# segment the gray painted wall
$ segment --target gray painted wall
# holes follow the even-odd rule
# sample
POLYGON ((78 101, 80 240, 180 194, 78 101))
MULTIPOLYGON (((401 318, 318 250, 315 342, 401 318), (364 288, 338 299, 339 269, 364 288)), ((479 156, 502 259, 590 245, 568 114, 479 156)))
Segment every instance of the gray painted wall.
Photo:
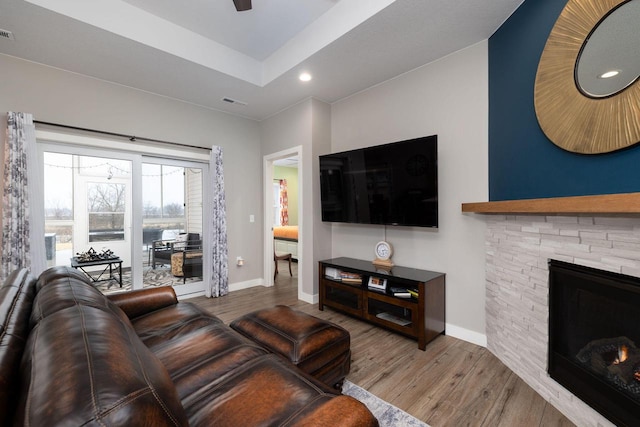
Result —
MULTIPOLYGON (((183 143, 205 147, 216 145, 223 146, 224 155, 230 270, 230 284, 262 278, 262 251, 261 156, 259 126, 257 122, 179 101, 26 61, 0 54, 0 67, 4 79, 0 87, 0 128, 6 129, 6 111, 30 112, 38 120, 183 143), (237 255, 246 259, 243 268, 236 267, 234 261, 237 255), (249 223, 249 214, 256 215, 256 223, 249 223)), ((4 144, 5 131, 0 133, 0 144, 4 144)))
POLYGON ((269 155, 298 146, 303 146, 299 165, 302 170, 302 179, 299 183, 300 196, 299 217, 301 240, 303 263, 299 266, 298 275, 300 281, 299 298, 309 302, 317 301, 318 286, 317 273, 317 261, 330 256, 331 235, 329 226, 321 222, 320 213, 318 155, 330 152, 331 107, 327 104, 314 99, 308 99, 289 108, 261 122, 262 154, 269 155))
MULTIPOLYGON (((386 238, 394 247, 394 261, 397 265, 446 272, 446 312, 447 334, 482 344, 486 342, 485 331, 485 289, 484 234, 486 226, 482 218, 461 214, 461 202, 487 201, 488 175, 487 159, 488 153, 488 43, 484 41, 432 63, 397 77, 332 105, 332 151, 336 152, 434 134, 438 134, 439 178, 439 229, 400 227, 386 227, 386 238)), ((373 246, 385 237, 383 226, 351 225, 333 225, 332 255, 369 259, 374 259, 373 246)))

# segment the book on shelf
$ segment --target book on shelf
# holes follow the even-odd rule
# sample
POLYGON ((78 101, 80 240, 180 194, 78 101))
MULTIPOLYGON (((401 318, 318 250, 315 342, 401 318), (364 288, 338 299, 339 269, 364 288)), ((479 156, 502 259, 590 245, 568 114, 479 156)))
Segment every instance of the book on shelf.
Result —
POLYGON ((340 271, 340 276, 343 280, 344 278, 355 279, 362 279, 362 275, 358 273, 349 272, 345 271, 340 271))
POLYGON ((325 277, 334 280, 343 281, 341 282, 347 283, 362 284, 362 275, 358 273, 349 272, 330 267, 326 267, 325 270, 325 277))
POLYGON ((361 284, 362 282, 362 275, 358 273, 349 272, 345 271, 340 271, 340 279, 343 283, 352 284, 361 284))

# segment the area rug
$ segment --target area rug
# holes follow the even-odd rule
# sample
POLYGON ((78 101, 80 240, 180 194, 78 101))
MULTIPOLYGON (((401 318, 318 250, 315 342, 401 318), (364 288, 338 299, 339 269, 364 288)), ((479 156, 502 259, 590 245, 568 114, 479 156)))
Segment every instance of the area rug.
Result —
MULTIPOLYGON (((183 284, 183 278, 172 276, 170 268, 159 268, 153 269, 145 265, 143 272, 143 287, 164 286, 178 286, 183 284)), ((116 280, 111 280, 101 281, 93 285, 103 293, 106 294, 113 292, 129 291, 132 289, 131 284, 131 270, 128 268, 123 268, 123 278, 122 276, 123 285, 121 289, 116 280)), ((195 276, 194 278, 188 278, 186 283, 202 280, 195 276)), ((104 277, 108 277, 108 273, 104 277)), ((97 275, 96 273, 91 273, 97 275)))
POLYGON ((343 394, 353 397, 366 405, 373 414, 378 420, 381 427, 429 427, 428 425, 405 412, 356 385, 347 380, 345 380, 342 390, 343 394))

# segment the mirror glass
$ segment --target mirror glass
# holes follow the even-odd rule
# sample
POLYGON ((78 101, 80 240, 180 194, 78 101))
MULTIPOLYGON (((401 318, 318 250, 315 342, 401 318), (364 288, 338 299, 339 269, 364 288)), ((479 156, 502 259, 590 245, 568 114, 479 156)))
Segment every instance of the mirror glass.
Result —
POLYGON ((631 0, 616 9, 604 19, 600 23, 585 42, 576 64, 575 78, 578 88, 589 97, 600 98, 615 95, 636 81, 640 75, 640 0, 631 0), (615 74, 608 78, 607 73, 615 74))

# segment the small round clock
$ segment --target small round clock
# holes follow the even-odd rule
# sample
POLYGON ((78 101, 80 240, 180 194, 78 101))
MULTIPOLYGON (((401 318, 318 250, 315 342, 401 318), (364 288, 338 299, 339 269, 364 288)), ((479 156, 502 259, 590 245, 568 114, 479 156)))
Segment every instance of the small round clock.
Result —
POLYGON ((377 258, 381 260, 385 260, 385 261, 390 259, 393 253, 393 249, 392 247, 388 242, 384 241, 379 241, 375 246, 375 254, 377 258))

